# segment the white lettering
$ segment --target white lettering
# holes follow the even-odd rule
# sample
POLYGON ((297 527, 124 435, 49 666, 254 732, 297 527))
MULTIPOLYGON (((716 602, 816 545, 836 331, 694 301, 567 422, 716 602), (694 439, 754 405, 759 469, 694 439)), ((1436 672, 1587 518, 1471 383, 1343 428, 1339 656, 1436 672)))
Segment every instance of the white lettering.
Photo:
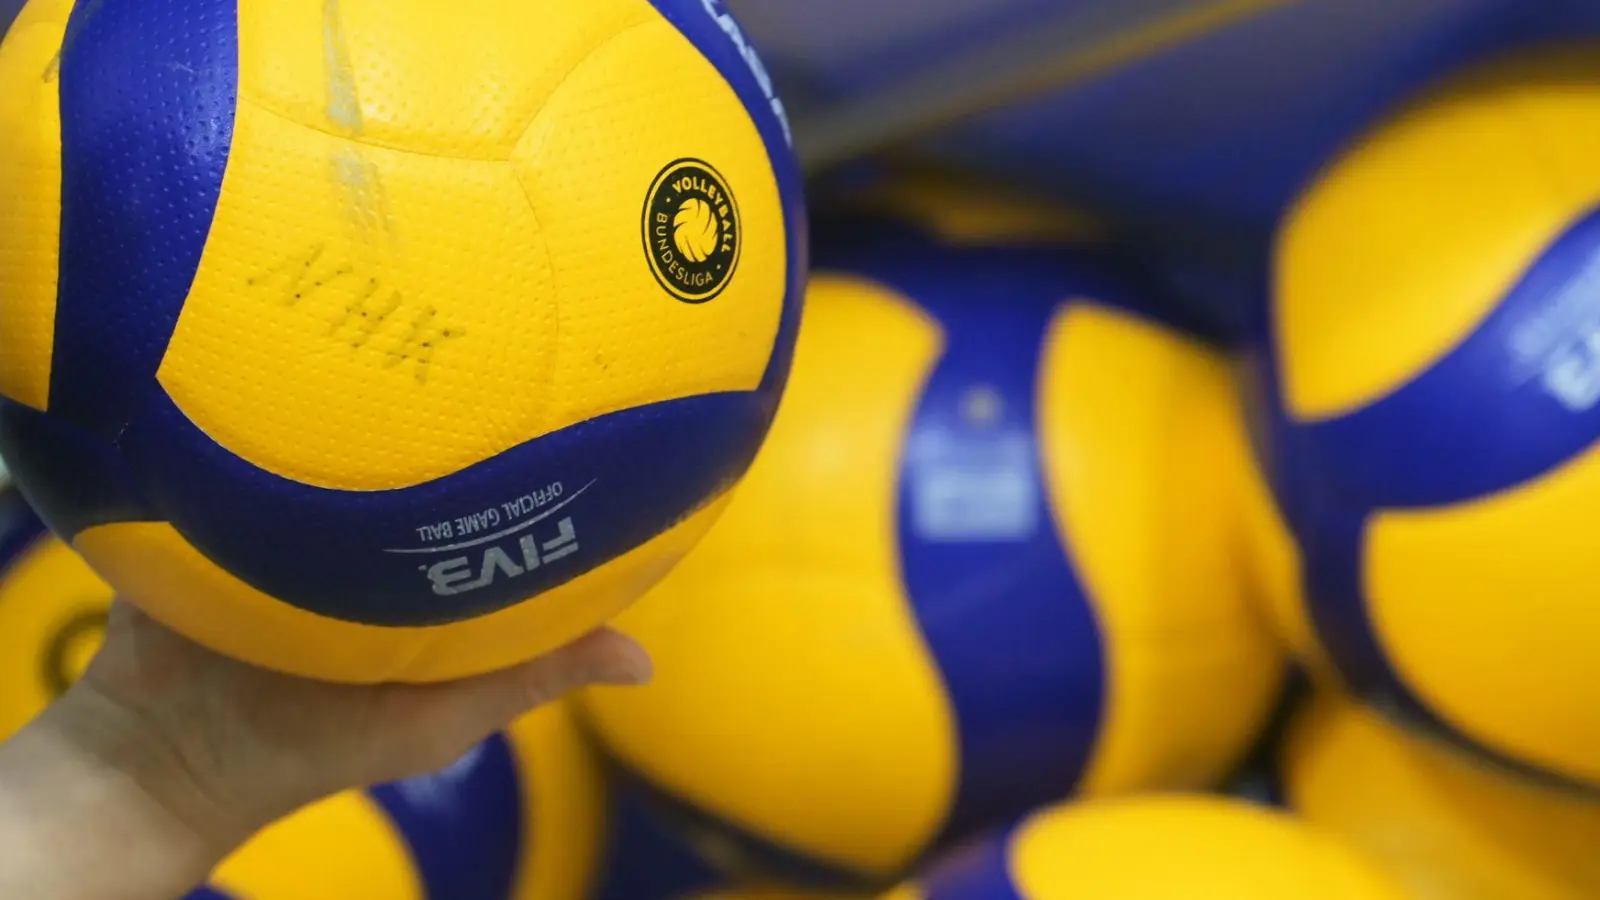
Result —
POLYGON ((546 563, 574 554, 579 549, 575 529, 571 518, 564 518, 558 524, 559 535, 556 539, 543 543, 543 549, 544 553, 543 558, 546 563))
POLYGON ((433 592, 439 596, 453 596, 472 588, 457 586, 472 577, 467 557, 458 557, 435 565, 427 569, 427 575, 433 585, 433 592))
POLYGON ((496 579, 498 572, 510 577, 516 577, 524 574, 524 569, 516 564, 504 550, 498 547, 491 547, 484 555, 479 580, 479 586, 490 584, 496 579))
POLYGON ((1591 331, 1583 341, 1558 352, 1546 365, 1542 381, 1545 390, 1571 412, 1586 412, 1600 402, 1600 331, 1591 331))
POLYGON ((421 526, 416 529, 420 540, 424 542, 430 542, 453 537, 454 531, 452 523, 447 521, 432 525, 421 526))
POLYGON ((1591 261, 1563 286, 1525 322, 1512 331, 1510 342, 1512 351, 1518 362, 1526 365, 1558 349, 1560 345, 1573 338, 1575 332, 1594 327, 1600 316, 1600 256, 1591 261))
POLYGON ((562 496, 564 489, 560 481, 501 504, 501 508, 504 512, 507 519, 512 520, 525 517, 550 504, 562 496))
POLYGON ((459 556, 424 569, 435 595, 447 597, 479 590, 503 579, 520 577, 552 562, 572 556, 579 551, 580 545, 574 522, 569 516, 556 523, 554 536, 542 541, 532 534, 525 534, 516 541, 515 548, 520 557, 520 564, 506 547, 492 546, 484 551, 477 567, 477 577, 473 578, 472 559, 459 556))

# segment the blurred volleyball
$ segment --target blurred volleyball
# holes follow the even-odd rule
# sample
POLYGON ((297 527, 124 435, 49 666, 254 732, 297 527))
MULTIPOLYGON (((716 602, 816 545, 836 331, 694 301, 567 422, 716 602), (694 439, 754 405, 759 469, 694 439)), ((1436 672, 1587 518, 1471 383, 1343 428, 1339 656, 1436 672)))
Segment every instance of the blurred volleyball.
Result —
POLYGON ((1600 166, 1600 64, 1588 49, 1567 49, 1503 62, 1450 81, 1356 144, 1303 196, 1283 227, 1275 258, 1270 347, 1259 356, 1263 452, 1277 507, 1263 515, 1265 542, 1279 576, 1277 616, 1306 659, 1379 709, 1512 767, 1539 770, 1560 779, 1600 785, 1600 708, 1592 700, 1600 672, 1600 606, 1594 602, 1592 513, 1600 502, 1600 267, 1600 166))
POLYGON ((783 109, 760 62, 720 3, 695 0, 598 0, 576 4, 186 0, 154 9, 135 0, 31 0, 0 46, 0 382, 0 452, 47 521, 128 598, 185 635, 247 661, 310 677, 354 682, 443 680, 508 666, 554 648, 601 624, 656 581, 708 527, 763 439, 785 380, 806 268, 801 182, 783 109))
POLYGON ((78 678, 100 645, 112 592, 73 551, 51 536, 15 490, 0 484, 0 741, 21 729, 78 678))
POLYGON ((1282 660, 1249 608, 1235 498, 1249 459, 1225 364, 1213 352, 1140 314, 1140 297, 1087 253, 1054 243, 947 243, 896 224, 864 220, 818 227, 822 265, 812 284, 793 378, 770 439, 722 520, 696 552, 619 624, 655 654, 657 681, 642 690, 590 692, 584 705, 604 745, 670 808, 715 859, 827 882, 892 878, 934 847, 1066 795, 1205 786, 1225 775, 1254 737, 1274 700, 1282 660))
POLYGON ((928 874, 887 895, 885 900, 984 900, 1002 896, 1019 900, 1076 900, 1087 896, 1124 900, 1166 900, 1176 897, 1204 900, 1402 900, 1408 895, 1368 860, 1330 836, 1274 811, 1216 798, 1171 796, 1106 800, 1059 807, 1039 813, 999 837, 970 846, 934 865, 928 874))
POLYGON ((1383 865, 1416 896, 1442 900, 1571 900, 1600 896, 1600 802, 1497 771, 1458 749, 1407 733, 1347 699, 1328 693, 1303 708, 1281 753, 1280 768, 1284 803, 1320 827, 1339 834, 1383 865))
POLYGON ((301 811, 260 833, 213 872, 207 900, 326 900, 580 900, 586 896, 601 848, 603 788, 598 769, 580 739, 565 705, 539 710, 468 754, 451 768, 434 775, 337 796, 301 811))

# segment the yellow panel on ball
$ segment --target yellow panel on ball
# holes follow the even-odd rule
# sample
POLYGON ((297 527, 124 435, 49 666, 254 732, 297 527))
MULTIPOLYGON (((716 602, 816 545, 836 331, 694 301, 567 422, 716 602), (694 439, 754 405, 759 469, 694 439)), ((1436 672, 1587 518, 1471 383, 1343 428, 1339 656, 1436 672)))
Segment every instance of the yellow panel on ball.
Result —
POLYGON ((1523 760, 1558 771, 1575 771, 1600 782, 1600 715, 1590 714, 1588 701, 1600 679, 1600 654, 1595 654, 1595 640, 1600 634, 1600 605, 1591 601, 1595 558, 1591 553, 1600 487, 1600 448, 1594 448, 1537 480, 1509 491, 1445 508, 1381 512, 1371 524, 1367 584, 1376 602, 1370 614, 1399 675, 1431 708, 1469 733, 1495 736, 1495 746, 1523 760), (1440 615, 1436 598, 1451 598, 1448 615, 1440 615))
POLYGON ((504 160, 559 85, 593 52, 630 29, 658 21, 649 3, 638 0, 590 0, 581 4, 532 4, 492 0, 465 0, 448 4, 396 3, 379 0, 341 0, 332 4, 306 0, 241 7, 241 94, 255 105, 311 127, 359 139, 361 143, 452 159, 504 160), (474 26, 493 21, 493 29, 474 26))
POLYGON ((1286 220, 1278 248, 1276 309, 1285 403, 1296 419, 1318 420, 1349 413, 1399 388, 1461 343, 1522 277, 1529 263, 1600 198, 1600 172, 1589 162, 1600 149, 1600 135, 1580 124, 1600 120, 1600 66, 1591 49, 1551 50, 1464 76, 1443 87, 1349 149, 1298 202, 1286 220))
POLYGON ((539 436, 620 409, 722 390, 753 390, 763 378, 782 306, 757 299, 782 295, 785 276, 783 213, 766 149, 735 92, 698 50, 643 0, 559 8, 566 27, 544 28, 545 10, 501 3, 414 7, 416 20, 396 16, 393 4, 339 4, 324 24, 322 3, 301 1, 248 7, 241 21, 241 94, 231 159, 205 255, 159 374, 178 407, 214 440, 266 471, 309 484, 348 490, 404 488, 460 470, 539 436), (618 255, 639 255, 639 208, 662 165, 678 156, 711 159, 738 203, 740 292, 704 309, 673 301, 644 265, 617 265, 618 255), (411 45, 460 28, 432 21, 495 20, 500 54, 433 59, 411 45), (291 105, 305 120, 254 105, 254 83, 289 72, 300 96, 314 89, 328 109, 291 105), (501 90, 531 94, 462 121, 462 89, 480 90, 490 60, 501 90), (348 53, 360 72, 325 71, 334 52, 348 53), (460 156, 439 145, 435 133, 459 143, 460 156), (367 109, 399 120, 368 125, 367 109), (285 60, 278 48, 311 45, 285 60))
POLYGON ((688 395, 756 388, 765 372, 784 309, 769 298, 781 296, 801 262, 785 251, 786 232, 807 227, 786 206, 761 133, 743 111, 745 102, 691 44, 663 22, 631 29, 596 51, 552 94, 511 158, 539 221, 569 223, 569 227, 547 230, 545 245, 559 288, 558 325, 563 342, 553 385, 564 421, 575 421, 615 410, 688 395), (715 214, 722 243, 699 263, 675 255, 683 223, 676 214, 693 201, 715 214), (652 266, 617 265, 618 248, 638 248, 643 242, 652 266))
POLYGON ((1081 302, 1056 315, 1041 378, 1041 452, 1060 533, 1068 537, 1074 562, 1090 596, 1108 599, 1095 607, 1107 647, 1109 710, 1084 790, 1092 794, 1124 792, 1154 785, 1203 785, 1215 780, 1238 754, 1240 737, 1256 730, 1284 664, 1250 606, 1257 587, 1244 561, 1250 550, 1242 527, 1193 529, 1192 510, 1235 511, 1250 461, 1232 380, 1220 355, 1138 317, 1081 302))
POLYGON ((266 472, 307 484, 347 491, 405 488, 450 474, 560 427, 551 404, 558 295, 542 243, 541 226, 507 162, 440 158, 369 146, 292 121, 241 101, 235 125, 235 144, 205 256, 159 371, 159 381, 186 416, 222 447, 266 472))
POLYGON ((1591 576, 1593 512, 1600 505, 1600 189, 1600 68, 1591 46, 1560 46, 1515 56, 1454 77, 1400 111, 1330 165, 1285 220, 1275 261, 1269 345, 1256 355, 1262 461, 1277 509, 1257 508, 1257 533, 1275 587, 1272 615, 1310 667, 1397 719, 1446 738, 1497 763, 1592 787, 1600 783, 1600 708, 1590 701, 1600 666, 1593 649, 1600 635, 1591 576))
POLYGON ((347 900, 364 897, 403 900, 427 900, 427 896, 404 845, 375 802, 362 793, 347 793, 322 801, 265 829, 213 871, 208 891, 222 891, 226 896, 259 900, 347 900))
POLYGON ((0 48, 0 97, 0 121, 14 123, 0 144, 0 191, 7 199, 0 207, 0 317, 7 325, 0 329, 0 395, 42 410, 48 402, 57 287, 54 279, 38 275, 56 270, 59 250, 60 206, 58 200, 61 179, 60 146, 59 79, 53 72, 73 0, 36 1, 29 4, 12 24, 0 48))
POLYGON ((1600 802, 1495 770, 1456 749, 1401 731, 1348 699, 1330 692, 1303 708, 1281 752, 1280 767, 1285 803, 1316 825, 1343 837, 1378 861, 1417 896, 1456 900, 1573 900, 1600 896, 1600 858, 1593 852, 1600 841, 1600 802))
POLYGON ((1401 900, 1408 895, 1371 861, 1331 836, 1279 813, 1216 798, 1176 796, 1098 801, 1040 812, 1005 834, 970 847, 933 866, 929 874, 886 895, 886 900, 990 900, 1001 897, 1023 900, 1075 900, 1088 897, 1122 900, 1286 900, 1401 900))
POLYGON ((555 6, 509 2, 182 0, 151 14, 137 0, 33 1, 0 53, 0 131, 23 136, 1 150, 0 265, 0 454, 41 516, 130 600, 186 636, 263 667, 340 682, 433 681, 482 673, 535 658, 601 625, 663 575, 711 523, 760 446, 787 380, 809 263, 803 185, 784 107, 738 24, 719 4, 688 0, 608 0, 555 6))

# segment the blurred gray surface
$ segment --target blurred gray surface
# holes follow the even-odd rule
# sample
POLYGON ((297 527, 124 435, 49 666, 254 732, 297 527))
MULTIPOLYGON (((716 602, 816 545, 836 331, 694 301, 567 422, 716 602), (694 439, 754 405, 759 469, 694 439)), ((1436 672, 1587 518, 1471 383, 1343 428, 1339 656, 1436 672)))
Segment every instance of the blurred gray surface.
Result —
MULTIPOLYGON (((822 168, 889 146, 932 136, 989 112, 1075 88, 1108 73, 1293 2, 1284 0, 1056 0, 1008 27, 965 37, 962 46, 951 52, 923 53, 917 66, 879 78, 855 92, 846 92, 833 104, 800 111, 801 151, 811 168, 822 168)), ((966 1, 965 6, 989 6, 994 14, 1025 12, 1021 3, 966 1)), ((903 29, 899 40, 927 32, 929 25, 918 16, 916 27, 903 29)), ((885 4, 899 9, 901 2, 885 4)))

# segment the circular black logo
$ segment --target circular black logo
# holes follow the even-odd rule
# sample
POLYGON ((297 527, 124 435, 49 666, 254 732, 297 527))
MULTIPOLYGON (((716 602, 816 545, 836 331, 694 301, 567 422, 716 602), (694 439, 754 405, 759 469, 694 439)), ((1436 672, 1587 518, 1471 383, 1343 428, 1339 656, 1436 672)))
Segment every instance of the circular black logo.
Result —
POLYGON ((643 233, 647 259, 659 283, 680 301, 695 304, 707 302, 722 292, 737 269, 742 247, 738 206, 724 179, 707 163, 694 159, 680 159, 668 165, 656 178, 647 195, 644 212, 643 233))

